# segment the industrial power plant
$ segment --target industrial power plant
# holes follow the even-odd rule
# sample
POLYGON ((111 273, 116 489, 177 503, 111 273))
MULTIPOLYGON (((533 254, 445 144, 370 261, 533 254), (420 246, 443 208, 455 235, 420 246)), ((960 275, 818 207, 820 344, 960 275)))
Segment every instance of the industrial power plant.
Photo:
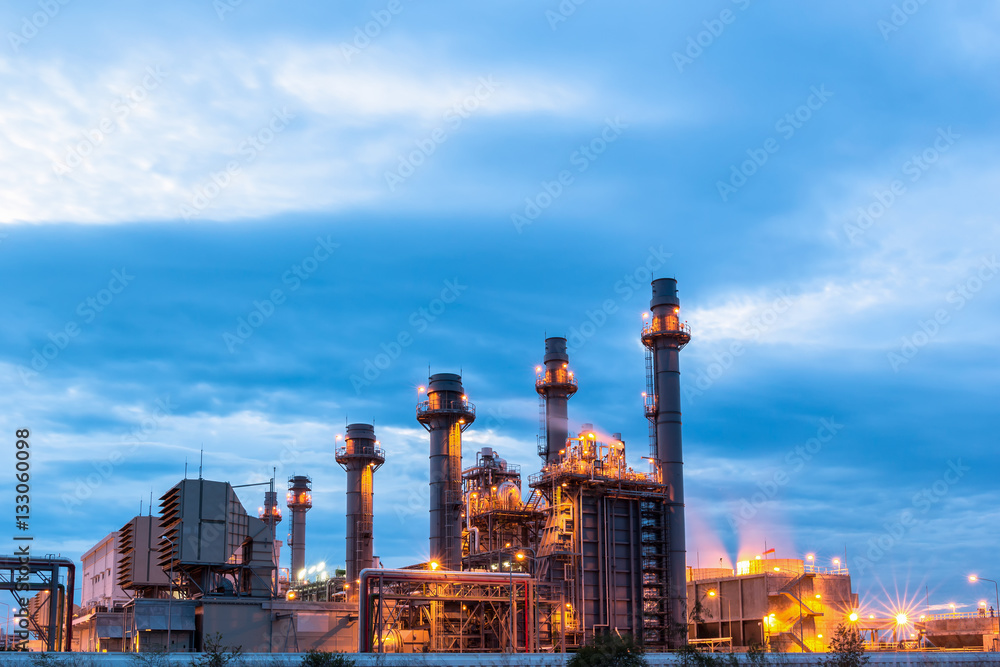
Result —
MULTIPOLYGON (((260 511, 247 511, 230 482, 184 478, 161 496, 158 513, 135 517, 83 554, 81 606, 73 613, 75 563, 32 559, 32 576, 40 576, 23 626, 41 650, 200 652, 211 635, 248 653, 290 653, 310 650, 385 653, 464 652, 568 652, 601 634, 631 635, 649 652, 669 651, 689 644, 731 649, 759 646, 785 651, 825 651, 839 624, 852 621, 870 641, 958 647, 998 641, 990 619, 974 619, 979 635, 931 617, 897 621, 861 611, 845 562, 823 567, 812 558, 779 558, 765 552, 737 562, 736 568, 690 568, 686 556, 679 354, 693 335, 681 318, 676 279, 652 280, 652 298, 640 332, 646 367, 643 415, 649 425, 648 470, 631 468, 620 432, 603 440, 590 422, 570 431, 568 402, 580 390, 563 337, 547 337, 533 387, 541 400, 542 425, 538 440, 539 470, 523 478, 520 467, 489 446, 463 453, 463 434, 476 423, 476 408, 459 373, 435 373, 420 390, 414 418, 427 431, 429 458, 428 559, 397 569, 384 568, 372 549, 379 521, 372 508, 377 472, 388 462, 373 424, 351 423, 330 449, 347 476, 345 569, 320 564, 307 567, 307 516, 313 507, 311 478, 300 473, 287 480, 289 568, 283 568, 278 526, 283 519, 274 480, 263 485, 260 511)), ((17 559, 3 558, 0 567, 13 583, 17 559)))

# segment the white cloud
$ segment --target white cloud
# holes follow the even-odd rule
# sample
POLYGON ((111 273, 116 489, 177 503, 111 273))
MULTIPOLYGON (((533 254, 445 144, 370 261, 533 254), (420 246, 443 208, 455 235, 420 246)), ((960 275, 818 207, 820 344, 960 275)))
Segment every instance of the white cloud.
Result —
POLYGON ((196 209, 199 217, 227 220, 272 215, 288 211, 341 210, 390 196, 382 172, 395 166, 397 158, 436 127, 454 131, 454 123, 472 116, 575 115, 592 95, 582 86, 572 87, 553 75, 520 71, 490 71, 442 65, 416 53, 403 58, 404 66, 372 47, 363 60, 348 64, 336 49, 327 47, 271 46, 253 54, 236 47, 210 52, 144 52, 144 56, 97 64, 93 71, 59 62, 0 61, 0 130, 0 222, 36 222, 59 221, 98 223, 180 218, 182 204, 196 209), (284 109, 294 117, 275 133, 271 120, 284 109), (195 193, 203 193, 208 206, 199 211, 195 193), (227 165, 235 160, 239 173, 225 175, 227 165), (212 179, 225 184, 217 195, 212 179), (245 142, 256 135, 256 150, 245 142))

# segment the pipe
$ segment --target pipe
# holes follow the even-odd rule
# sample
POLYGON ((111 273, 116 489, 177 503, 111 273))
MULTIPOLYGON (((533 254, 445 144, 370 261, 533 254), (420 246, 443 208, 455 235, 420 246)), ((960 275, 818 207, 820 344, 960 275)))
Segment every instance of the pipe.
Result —
MULTIPOLYGON (((642 333, 643 344, 652 351, 654 383, 655 434, 656 460, 667 495, 668 574, 667 581, 669 621, 674 624, 686 622, 686 561, 683 477, 683 463, 681 433, 679 351, 690 341, 690 329, 678 319, 680 306, 675 279, 663 278, 652 281, 651 316, 642 333)), ((670 638, 671 646, 682 639, 670 638)))
POLYGON ((536 391, 545 399, 545 447, 544 456, 546 465, 557 462, 559 458, 559 450, 564 448, 568 433, 568 399, 577 392, 577 384, 572 372, 567 369, 569 359, 566 348, 566 339, 562 337, 550 337, 545 339, 544 373, 539 366, 536 379, 536 391))
POLYGON ((430 376, 427 388, 427 400, 417 404, 417 419, 430 434, 430 526, 429 535, 430 559, 446 569, 457 570, 461 569, 462 511, 461 467, 462 445, 462 432, 475 421, 475 406, 469 402, 462 384, 460 374, 439 373, 430 376))

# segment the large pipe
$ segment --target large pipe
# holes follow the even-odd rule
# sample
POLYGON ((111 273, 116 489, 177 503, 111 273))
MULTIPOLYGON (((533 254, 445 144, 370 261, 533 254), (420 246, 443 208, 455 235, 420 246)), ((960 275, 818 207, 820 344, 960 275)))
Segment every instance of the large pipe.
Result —
POLYGON ((667 492, 667 551, 669 560, 667 585, 669 619, 672 624, 686 624, 686 559, 681 425, 679 352, 691 339, 689 328, 679 320, 679 302, 676 279, 665 278, 652 281, 651 316, 642 333, 642 342, 651 350, 653 359, 656 463, 667 492))
POLYGON ((547 465, 559 460, 559 450, 564 448, 568 432, 568 399, 577 392, 577 384, 572 372, 567 369, 569 359, 566 348, 566 339, 561 337, 545 338, 544 370, 540 366, 536 371, 536 390, 545 400, 545 442, 544 451, 539 452, 544 458, 547 465))
POLYGON ((430 434, 430 560, 449 570, 461 569, 462 510, 461 467, 461 434, 475 420, 475 406, 469 402, 458 374, 439 373, 430 376, 427 388, 427 400, 417 404, 417 419, 430 434))
POLYGON ((306 528, 305 517, 307 511, 312 508, 311 493, 311 479, 306 476, 294 476, 289 478, 289 484, 287 498, 287 505, 292 515, 292 523, 288 541, 291 552, 291 567, 290 577, 293 583, 301 579, 300 574, 305 567, 305 532, 306 528))
POLYGON ((355 595, 358 589, 355 585, 363 569, 373 567, 373 473, 384 463, 384 454, 376 439, 373 424, 348 424, 344 446, 336 449, 336 460, 347 473, 346 520, 346 579, 355 595))

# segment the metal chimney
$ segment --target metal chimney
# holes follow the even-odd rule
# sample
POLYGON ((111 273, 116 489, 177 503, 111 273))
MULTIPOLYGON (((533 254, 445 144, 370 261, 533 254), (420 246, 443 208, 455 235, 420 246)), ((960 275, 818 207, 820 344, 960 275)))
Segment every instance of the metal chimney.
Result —
POLYGON ((417 420, 430 432, 430 559, 446 569, 459 570, 461 566, 462 513, 463 501, 461 483, 461 433, 475 421, 475 406, 469 402, 458 374, 441 373, 430 376, 427 390, 427 400, 417 403, 417 420))
POLYGON ((544 458, 547 465, 553 463, 559 459, 559 450, 565 446, 568 433, 568 412, 567 407, 568 399, 577 392, 577 382, 572 372, 568 370, 568 355, 566 349, 566 339, 561 337, 550 337, 545 339, 544 367, 536 367, 536 390, 544 401, 545 435, 544 443, 539 443, 539 455, 544 458))
POLYGON ((353 597, 356 593, 361 570, 373 567, 373 473, 384 463, 384 453, 376 439, 373 424, 348 424, 344 445, 336 448, 336 460, 347 473, 346 524, 346 580, 353 597))
POLYGON ((295 583, 302 578, 301 574, 305 567, 305 514, 312 507, 311 494, 311 479, 306 476, 294 476, 289 478, 289 484, 287 498, 287 505, 292 514, 292 524, 288 542, 291 550, 291 568, 290 579, 295 583))
POLYGON ((279 576, 280 550, 281 542, 276 539, 276 526, 282 521, 282 515, 278 503, 277 491, 266 491, 264 495, 264 503, 259 512, 259 517, 267 527, 269 531, 270 538, 272 542, 272 561, 275 569, 272 584, 272 589, 277 595, 279 576))
POLYGON ((667 488, 668 524, 666 549, 668 554, 668 602, 671 624, 686 624, 686 558, 681 432, 679 352, 691 339, 689 327, 679 321, 679 303, 675 279, 664 278, 652 281, 651 313, 642 330, 642 341, 651 358, 652 387, 653 391, 652 404, 646 406, 647 414, 655 423, 655 437, 651 456, 656 462, 661 481, 667 488))

